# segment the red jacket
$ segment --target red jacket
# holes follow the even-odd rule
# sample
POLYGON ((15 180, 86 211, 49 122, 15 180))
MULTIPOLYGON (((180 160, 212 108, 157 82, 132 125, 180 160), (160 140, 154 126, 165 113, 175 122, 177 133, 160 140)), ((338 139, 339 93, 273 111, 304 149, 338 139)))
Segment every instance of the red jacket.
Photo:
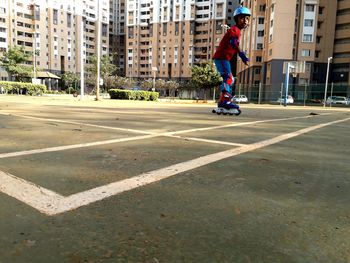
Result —
POLYGON ((236 42, 238 46, 240 39, 240 32, 241 30, 235 25, 233 25, 226 33, 222 39, 213 57, 213 59, 220 59, 231 60, 234 54, 238 52, 237 49, 234 48, 230 42, 235 40, 236 38, 236 42))

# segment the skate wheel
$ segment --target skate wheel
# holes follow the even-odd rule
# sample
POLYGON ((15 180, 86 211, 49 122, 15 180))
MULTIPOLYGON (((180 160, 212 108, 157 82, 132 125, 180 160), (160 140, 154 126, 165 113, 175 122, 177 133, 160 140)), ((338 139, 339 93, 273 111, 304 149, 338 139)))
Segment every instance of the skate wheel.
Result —
POLYGON ((231 113, 229 113, 230 116, 231 114, 231 116, 235 114, 231 113))
POLYGON ((217 112, 217 115, 221 115, 221 112, 217 112))
POLYGON ((234 114, 237 116, 241 114, 241 110, 239 109, 237 109, 238 112, 234 114))
POLYGON ((214 109, 213 108, 212 113, 216 113, 216 110, 214 109))
POLYGON ((225 113, 224 111, 223 115, 227 115, 226 111, 225 113))

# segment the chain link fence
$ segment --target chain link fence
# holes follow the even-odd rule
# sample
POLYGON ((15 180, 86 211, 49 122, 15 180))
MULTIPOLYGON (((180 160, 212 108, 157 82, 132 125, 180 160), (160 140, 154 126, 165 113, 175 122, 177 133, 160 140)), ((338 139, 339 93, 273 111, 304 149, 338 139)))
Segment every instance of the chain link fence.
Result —
MULTIPOLYGON (((288 85, 288 95, 293 96, 293 104, 305 105, 314 104, 323 104, 325 96, 327 100, 327 98, 333 96, 345 97, 347 101, 346 105, 350 107, 350 86, 346 85, 341 85, 332 83, 327 85, 323 84, 294 85, 288 85), (326 96, 324 95, 326 90, 326 96)), ((276 103, 283 103, 285 92, 285 88, 283 82, 279 85, 246 85, 238 84, 235 91, 236 95, 245 95, 250 103, 276 103)), ((335 104, 346 104, 344 103, 334 103, 335 104)))

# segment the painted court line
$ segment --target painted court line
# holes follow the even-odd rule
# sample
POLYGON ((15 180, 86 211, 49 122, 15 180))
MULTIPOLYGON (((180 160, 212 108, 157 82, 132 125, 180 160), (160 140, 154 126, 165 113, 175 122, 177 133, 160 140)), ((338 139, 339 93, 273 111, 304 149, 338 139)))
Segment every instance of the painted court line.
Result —
MULTIPOLYGON (((29 150, 6 153, 0 154, 0 159, 22 156, 27 155, 61 151, 86 147, 110 144, 123 142, 136 140, 147 139, 151 138, 164 136, 165 137, 171 137, 180 138, 198 141, 205 141, 205 139, 200 139, 190 137, 186 137, 174 136, 177 134, 194 132, 201 131, 238 126, 242 126, 254 124, 281 121, 299 119, 315 117, 308 115, 306 116, 297 117, 274 119, 257 121, 237 123, 233 123, 224 125, 215 126, 200 128, 184 130, 172 132, 157 133, 153 133, 146 135, 125 138, 108 140, 95 142, 85 143, 71 145, 51 147, 38 149, 29 150)), ((229 142, 220 142, 219 144, 236 145, 229 142)), ((218 141, 211 140, 207 140, 206 142, 215 143, 219 143, 218 141)), ((83 125, 85 124, 76 123, 75 124, 83 125)), ((52 119, 43 119, 47 121, 52 119)), ((102 127, 109 127, 107 126, 99 126, 102 127)), ((99 127, 97 124, 95 127, 99 127)))
POLYGON ((274 138, 236 148, 223 151, 217 153, 211 154, 180 163, 156 170, 144 173, 137 176, 109 184, 68 196, 64 197, 51 191, 4 172, 0 172, 0 191, 21 201, 47 215, 52 216, 73 210, 121 193, 162 180, 187 171, 231 157, 239 155, 243 153, 249 152, 299 136, 324 127, 350 120, 350 118, 343 119, 316 125, 293 132, 281 135, 274 138))
POLYGON ((139 133, 144 134, 155 134, 155 133, 138 130, 132 129, 122 128, 107 126, 96 125, 92 124, 69 121, 57 119, 44 118, 31 116, 26 115, 22 115, 9 113, 0 112, 1 115, 11 116, 12 115, 13 116, 30 119, 48 121, 60 123, 71 124, 75 125, 93 127, 107 129, 124 131, 129 132, 139 133))
POLYGON ((197 141, 211 143, 215 144, 219 144, 235 146, 243 146, 247 144, 234 143, 222 141, 214 140, 205 139, 192 137, 187 137, 179 136, 171 135, 173 136, 168 136, 170 137, 182 139, 187 140, 197 141))

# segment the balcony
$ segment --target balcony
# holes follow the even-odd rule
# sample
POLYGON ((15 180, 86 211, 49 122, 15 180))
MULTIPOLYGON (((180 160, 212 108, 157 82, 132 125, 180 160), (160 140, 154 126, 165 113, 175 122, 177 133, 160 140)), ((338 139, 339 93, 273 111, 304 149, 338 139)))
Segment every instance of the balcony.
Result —
POLYGON ((347 30, 336 30, 335 35, 335 39, 340 39, 349 37, 349 31, 347 30))
POLYGON ((339 24, 345 24, 350 23, 350 15, 340 15, 342 16, 337 16, 336 23, 339 24))
POLYGON ((338 4, 338 10, 346 9, 350 8, 350 2, 348 1, 338 1, 337 6, 338 4))
POLYGON ((345 44, 336 44, 334 47, 334 53, 350 53, 350 45, 347 43, 343 43, 345 44))

